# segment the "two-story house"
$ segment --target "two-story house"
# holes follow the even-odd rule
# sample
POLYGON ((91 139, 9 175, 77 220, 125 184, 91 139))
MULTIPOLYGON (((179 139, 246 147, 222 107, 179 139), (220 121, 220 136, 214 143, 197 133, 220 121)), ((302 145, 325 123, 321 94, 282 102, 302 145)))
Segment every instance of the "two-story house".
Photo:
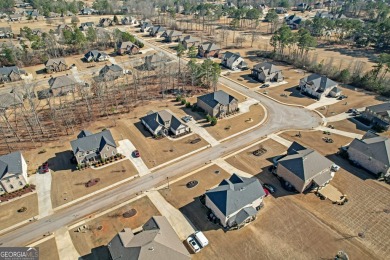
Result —
POLYGON ((206 42, 202 44, 199 44, 198 47, 198 54, 200 57, 209 58, 214 57, 218 57, 221 47, 214 43, 210 42, 206 42))
POLYGON ((60 96, 65 95, 69 93, 74 92, 78 84, 76 80, 73 75, 63 75, 54 78, 50 78, 48 82, 50 86, 51 93, 55 96, 60 96))
POLYGON ((3 66, 4 67, 0 67, 0 83, 5 82, 12 82, 22 80, 22 75, 25 74, 25 71, 20 69, 16 66, 11 66, 7 67, 3 66))
POLYGON ((26 161, 20 151, 16 151, 18 152, 14 152, 1 156, 0 157, 0 195, 6 193, 10 193, 21 189, 28 184, 27 167, 26 161))
POLYGON ((84 56, 84 60, 87 62, 89 62, 96 61, 94 62, 107 61, 109 59, 109 55, 104 52, 96 50, 90 50, 92 51, 88 51, 84 56))
POLYGON ((64 71, 68 69, 68 67, 66 63, 64 58, 59 58, 55 59, 49 59, 49 60, 45 62, 45 68, 47 73, 50 73, 64 71))
POLYGON ((180 37, 182 36, 182 32, 181 31, 173 30, 167 30, 160 36, 164 38, 165 38, 165 42, 175 42, 179 41, 180 37))
POLYGON ((78 135, 76 140, 71 141, 71 145, 73 153, 79 165, 80 164, 88 164, 97 161, 101 159, 105 159, 117 155, 117 147, 110 131, 111 130, 106 130, 93 134, 86 130, 82 130, 78 135))
POLYGON ((226 52, 222 55, 221 64, 224 66, 232 70, 240 70, 245 69, 247 68, 247 64, 237 51, 237 53, 227 52, 226 52))
POLYGON ((368 120, 371 124, 380 126, 382 128, 387 130, 389 128, 390 120, 390 102, 380 104, 366 107, 365 111, 362 113, 362 117, 363 117, 368 120))
POLYGON ((158 38, 162 36, 162 35, 166 30, 165 28, 159 25, 160 26, 154 26, 149 29, 149 35, 153 37, 158 37, 158 38))
POLYGON ((333 89, 338 87, 338 83, 333 81, 330 79, 324 76, 322 76, 318 74, 312 74, 304 78, 300 79, 299 85, 300 89, 300 92, 304 94, 308 94, 313 97, 319 100, 323 97, 326 96, 330 95, 330 91, 331 92, 336 94, 333 94, 338 96, 341 95, 341 91, 337 91, 333 89))
POLYGON ((105 80, 115 80, 124 76, 124 72, 123 68, 118 65, 114 64, 109 65, 111 66, 106 65, 101 69, 99 73, 99 77, 105 80))
POLYGON ((256 64, 253 68, 251 72, 251 76, 255 79, 259 81, 264 83, 267 82, 280 82, 284 80, 284 79, 281 68, 280 68, 273 64, 268 62, 264 62, 262 63, 256 64))
POLYGON ((201 40, 200 38, 194 37, 190 35, 186 35, 188 36, 180 37, 179 41, 183 46, 186 49, 188 49, 192 47, 192 46, 196 47, 200 44, 201 40))
POLYGON ((117 54, 121 55, 126 54, 138 54, 139 52, 139 47, 135 44, 129 41, 127 42, 119 42, 117 45, 117 54))
POLYGON ((151 112, 146 116, 141 118, 142 124, 150 131, 153 136, 164 135, 179 135, 190 131, 189 127, 185 123, 170 112, 166 110, 163 110, 158 112, 151 112))
POLYGON ((238 100, 234 97, 221 90, 215 92, 203 95, 197 98, 197 106, 205 111, 209 115, 214 117, 218 117, 220 118, 230 114, 238 110, 238 100))

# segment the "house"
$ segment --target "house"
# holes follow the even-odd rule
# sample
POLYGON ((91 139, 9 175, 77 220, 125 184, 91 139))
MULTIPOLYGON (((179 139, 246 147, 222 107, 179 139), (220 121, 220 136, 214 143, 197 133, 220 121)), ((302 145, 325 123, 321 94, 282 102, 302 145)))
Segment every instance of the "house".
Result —
POLYGON ((27 167, 26 161, 20 151, 16 151, 18 152, 14 152, 4 155, 0 156, 0 195, 5 193, 9 193, 14 192, 23 188, 28 184, 27 167))
POLYGON ((90 15, 94 13, 95 11, 92 9, 87 7, 82 9, 81 9, 80 13, 83 15, 90 15))
POLYGON ((88 31, 89 28, 94 28, 95 26, 94 22, 84 22, 86 23, 81 23, 81 24, 79 28, 81 31, 88 31))
POLYGON ((128 54, 138 54, 139 52, 139 47, 133 43, 129 41, 127 42, 119 42, 117 45, 117 52, 119 55, 128 54))
POLYGON ((109 242, 107 246, 102 246, 95 248, 93 248, 91 254, 82 257, 79 259, 92 260, 123 259, 140 260, 155 260, 162 259, 177 260, 190 260, 191 257, 186 248, 168 221, 164 216, 152 216, 142 227, 141 232, 134 232, 129 228, 125 228, 121 231, 109 242))
POLYGON ((66 24, 61 24, 57 26, 57 33, 59 34, 64 30, 68 30, 73 31, 73 28, 70 26, 66 24))
POLYGON ((54 18, 62 16, 58 13, 53 12, 49 12, 48 17, 50 18, 54 18))
POLYGON ((333 88, 338 86, 338 83, 335 82, 324 76, 323 76, 316 74, 312 74, 304 78, 300 79, 299 85, 300 89, 300 93, 307 94, 319 100, 320 99, 325 96, 329 95, 330 92, 333 88))
POLYGON ((276 9, 275 7, 275 12, 278 14, 286 14, 287 13, 287 9, 283 7, 277 7, 276 9))
POLYGON ((99 21, 99 26, 104 27, 112 26, 113 24, 113 23, 112 19, 108 18, 101 18, 99 21))
POLYGON ((139 22, 140 26, 140 31, 143 32, 148 32, 153 26, 151 22, 147 20, 143 21, 141 21, 139 22))
POLYGON ((338 87, 336 86, 330 89, 332 90, 329 92, 329 96, 332 97, 336 98, 340 96, 341 96, 342 92, 342 90, 338 87))
POLYGON ((34 35, 36 35, 40 37, 43 35, 43 31, 41 29, 37 28, 38 29, 32 29, 31 33, 34 35))
POLYGON ((53 77, 49 79, 49 83, 51 91, 52 92, 54 96, 60 96, 65 95, 74 91, 78 83, 75 78, 71 75, 63 75, 53 78, 53 77))
POLYGON ((238 52, 236 53, 228 52, 226 52, 222 55, 221 64, 224 66, 232 70, 240 70, 245 69, 247 68, 247 64, 243 59, 238 52))
POLYGON ((0 111, 2 111, 3 112, 5 110, 23 105, 23 97, 20 93, 16 92, 4 92, 0 93, 0 111))
POLYGON ((287 149, 287 155, 277 161, 276 172, 277 176, 281 177, 295 188, 298 192, 302 193, 312 187, 324 187, 331 181, 334 176, 334 163, 314 150, 305 147, 296 142, 295 142, 287 149))
POLYGON ((333 14, 329 12, 325 11, 318 11, 315 16, 316 17, 326 19, 324 18, 332 20, 342 19, 346 19, 347 17, 345 15, 341 14, 333 14))
POLYGON ((226 2, 223 7, 226 9, 231 9, 229 8, 236 9, 237 9, 237 6, 232 2, 226 2))
POLYGON ((124 76, 124 70, 120 66, 115 64, 111 64, 110 66, 106 65, 101 69, 99 73, 99 77, 105 80, 114 80, 124 76))
POLYGON ((147 70, 152 70, 156 69, 159 65, 163 64, 168 61, 167 57, 164 54, 160 53, 156 53, 154 54, 145 56, 145 61, 142 67, 147 70))
POLYGON ((160 36, 163 37, 164 37, 166 42, 175 42, 179 41, 180 37, 182 36, 182 32, 174 30, 167 30, 160 36))
POLYGON ((280 82, 284 80, 284 79, 281 68, 278 67, 271 63, 267 62, 263 62, 263 63, 256 64, 253 68, 251 72, 251 76, 255 79, 263 83, 268 82, 280 82))
POLYGON ((198 46, 198 55, 201 57, 207 58, 214 57, 218 57, 218 55, 221 49, 219 46, 214 43, 210 42, 204 42, 206 43, 200 44, 198 46))
POLYGON ((337 7, 338 3, 336 1, 332 0, 328 0, 324 2, 324 6, 328 8, 328 9, 331 8, 337 7))
POLYGON ((300 3, 296 6, 296 10, 299 11, 305 11, 309 9, 309 5, 305 3, 300 3))
POLYGON ((13 36, 12 30, 11 27, 0 27, 0 38, 12 38, 13 36))
POLYGON ((22 79, 21 75, 25 74, 25 71, 20 69, 16 66, 11 66, 7 67, 3 66, 4 67, 0 67, 0 83, 5 82, 11 82, 18 81, 22 79))
POLYGON ((266 4, 262 3, 263 4, 258 4, 257 7, 257 9, 263 13, 267 13, 269 9, 269 8, 266 4))
POLYGON ((323 9, 324 8, 324 4, 322 2, 318 2, 314 4, 314 9, 323 9))
POLYGON ((102 61, 107 61, 109 59, 109 55, 104 52, 103 52, 96 50, 91 50, 84 55, 84 59, 86 62, 90 62, 95 61, 95 62, 102 61))
POLYGON ((149 35, 153 37, 159 37, 157 38, 161 37, 162 34, 166 31, 164 27, 160 26, 154 26, 149 29, 149 35))
POLYGON ((303 20, 302 19, 302 18, 294 14, 293 15, 287 16, 285 19, 286 24, 292 29, 298 29, 300 26, 303 20))
POLYGON ((234 97, 221 90, 201 96, 197 97, 197 106, 205 111, 209 115, 215 117, 223 117, 232 113, 238 110, 238 100, 234 97))
POLYGON ((9 16, 9 20, 13 22, 17 21, 21 21, 23 18, 24 17, 20 14, 12 14, 10 15, 9 16))
POLYGON ((164 110, 157 112, 152 112, 145 116, 140 119, 142 123, 154 136, 165 135, 173 134, 174 136, 189 132, 189 127, 183 122, 173 114, 166 110, 164 110))
POLYGON ((263 205, 263 199, 266 195, 260 181, 256 177, 248 178, 241 177, 234 173, 229 179, 224 179, 216 188, 209 190, 205 193, 205 204, 220 221, 223 227, 230 229, 239 229, 256 219, 256 216, 258 212, 263 205))
POLYGON ((190 35, 182 37, 180 37, 179 41, 183 46, 186 49, 188 49, 192 47, 193 46, 197 47, 200 44, 201 40, 200 38, 194 37, 190 35))
POLYGON ((365 111, 362 113, 362 117, 368 120, 371 124, 376 125, 386 130, 389 128, 390 120, 390 102, 380 104, 366 107, 365 111))
POLYGON ((360 139, 354 139, 350 144, 347 151, 349 160, 362 167, 379 177, 382 173, 385 177, 390 175, 390 142, 389 138, 382 136, 370 131, 369 131, 360 139))
POLYGON ((62 58, 59 58, 55 59, 49 59, 45 64, 45 68, 47 73, 50 73, 64 71, 68 69, 68 67, 65 61, 66 60, 62 58))
POLYGON ((117 147, 110 131, 111 130, 104 130, 100 132, 93 134, 86 130, 82 130, 78 135, 76 140, 71 141, 71 145, 73 153, 76 159, 78 164, 87 164, 103 159, 109 158, 117 154, 117 147))

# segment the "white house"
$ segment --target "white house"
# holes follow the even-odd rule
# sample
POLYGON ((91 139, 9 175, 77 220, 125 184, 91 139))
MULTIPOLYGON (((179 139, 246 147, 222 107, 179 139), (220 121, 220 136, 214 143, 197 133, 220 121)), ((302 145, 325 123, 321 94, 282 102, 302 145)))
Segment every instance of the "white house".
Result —
POLYGON ((14 152, 1 156, 0 157, 0 195, 6 193, 10 193, 21 189, 28 184, 27 169, 27 165, 25 160, 23 156, 20 151, 16 151, 18 152, 14 152))
MULTIPOLYGON (((308 94, 314 97, 314 98, 321 99, 322 97, 330 95, 330 93, 334 88, 338 86, 338 83, 333 81, 327 77, 316 74, 312 74, 304 78, 300 79, 299 85, 301 93, 308 94)), ((341 90, 337 89, 337 95, 341 95, 341 90)))
POLYGON ((226 67, 232 70, 236 70, 243 69, 247 68, 247 64, 240 55, 239 53, 225 52, 222 57, 221 64, 226 67))

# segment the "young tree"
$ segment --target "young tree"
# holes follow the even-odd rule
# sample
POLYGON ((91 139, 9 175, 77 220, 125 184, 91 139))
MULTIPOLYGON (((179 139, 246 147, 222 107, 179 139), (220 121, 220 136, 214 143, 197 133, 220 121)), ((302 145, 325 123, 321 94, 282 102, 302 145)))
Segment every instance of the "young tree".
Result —
POLYGON ((195 46, 191 46, 188 50, 188 56, 191 58, 196 58, 197 54, 197 50, 195 46))
POLYGON ((271 25, 271 33, 273 33, 279 18, 275 10, 271 9, 266 15, 265 17, 265 21, 268 22, 269 25, 271 25))
POLYGON ((89 27, 86 34, 86 40, 87 38, 88 42, 93 43, 95 43, 97 39, 97 36, 96 29, 92 27, 89 27))
POLYGON ((71 21, 71 23, 75 28, 77 25, 80 21, 78 17, 76 16, 72 16, 71 21))
POLYGON ((113 23, 115 24, 119 24, 119 21, 117 16, 115 14, 113 18, 113 23))

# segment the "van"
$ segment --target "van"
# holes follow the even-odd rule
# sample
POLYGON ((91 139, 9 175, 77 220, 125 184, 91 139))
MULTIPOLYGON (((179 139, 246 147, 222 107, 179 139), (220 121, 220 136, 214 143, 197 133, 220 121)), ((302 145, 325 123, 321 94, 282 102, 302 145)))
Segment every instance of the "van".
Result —
POLYGON ((203 248, 209 244, 208 240, 205 236, 201 231, 196 231, 194 234, 194 236, 199 245, 203 248))

